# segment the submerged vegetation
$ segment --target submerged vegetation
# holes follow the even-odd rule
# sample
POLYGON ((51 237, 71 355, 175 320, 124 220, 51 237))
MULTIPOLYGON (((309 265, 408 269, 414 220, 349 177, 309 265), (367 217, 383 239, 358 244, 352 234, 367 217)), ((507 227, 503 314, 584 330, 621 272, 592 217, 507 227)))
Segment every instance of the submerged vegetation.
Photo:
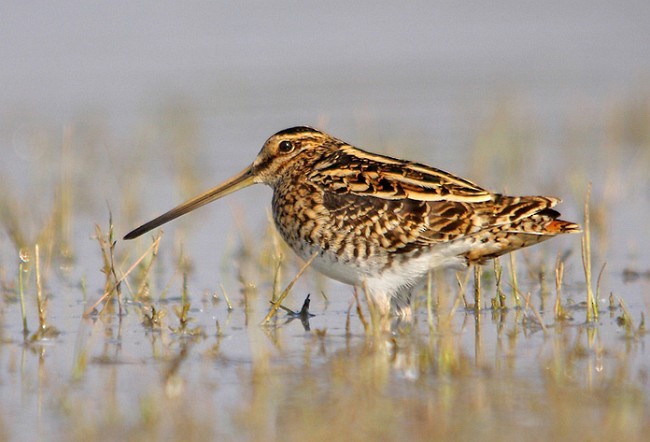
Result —
MULTIPOLYGON (((156 181, 155 166, 144 161, 157 139, 137 139, 140 156, 116 159, 98 146, 111 143, 102 130, 88 126, 66 129, 61 141, 51 143, 59 165, 28 177, 54 190, 48 195, 37 189, 4 192, 0 198, 0 285, 3 294, 0 303, 0 438, 25 438, 35 435, 77 440, 130 438, 139 440, 182 439, 316 440, 339 439, 464 439, 501 440, 508 436, 520 439, 642 440, 650 430, 650 365, 646 350, 650 263, 617 255, 611 263, 609 206, 615 204, 606 186, 595 184, 591 193, 587 169, 560 169, 548 180, 573 183, 559 192, 577 209, 584 203, 583 238, 552 241, 463 273, 435 272, 415 297, 413 321, 392 321, 390 334, 362 291, 331 283, 294 258, 267 222, 262 233, 249 233, 245 215, 236 216, 236 231, 217 231, 225 247, 203 256, 222 257, 223 267, 203 281, 195 268, 204 266, 188 231, 176 228, 127 245, 117 239, 151 204, 125 183, 156 181), (102 186, 75 171, 83 157, 98 165, 119 162, 130 166, 117 178, 106 170, 102 186), (108 198, 115 207, 107 208, 91 202, 108 198)), ((647 108, 634 105, 612 115, 602 141, 617 157, 634 158, 637 169, 621 171, 606 158, 579 159, 581 144, 566 153, 565 164, 586 164, 625 192, 628 177, 638 177, 647 190, 650 140, 647 108)), ((518 172, 535 162, 521 150, 534 141, 534 135, 499 115, 490 130, 479 133, 471 158, 508 157, 506 175, 516 184, 518 172)), ((176 129, 164 113, 165 137, 184 148, 169 164, 182 192, 195 193, 200 175, 195 124, 182 119, 176 129)), ((593 138, 593 128, 584 128, 583 139, 593 138)), ((635 215, 647 216, 648 206, 635 215)))

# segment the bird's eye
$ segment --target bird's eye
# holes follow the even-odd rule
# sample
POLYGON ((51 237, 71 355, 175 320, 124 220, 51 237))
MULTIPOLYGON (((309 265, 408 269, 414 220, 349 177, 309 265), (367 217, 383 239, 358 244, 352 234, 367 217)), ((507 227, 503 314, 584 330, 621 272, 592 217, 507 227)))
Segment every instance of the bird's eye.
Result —
POLYGON ((280 142, 278 147, 280 152, 284 153, 288 153, 294 150, 294 145, 291 141, 287 140, 284 140, 280 142))

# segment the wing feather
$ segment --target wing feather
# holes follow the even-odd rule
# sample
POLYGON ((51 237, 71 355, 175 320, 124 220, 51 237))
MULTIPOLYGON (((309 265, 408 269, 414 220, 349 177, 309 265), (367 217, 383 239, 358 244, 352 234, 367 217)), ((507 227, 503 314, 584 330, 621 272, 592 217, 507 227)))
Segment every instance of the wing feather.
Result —
POLYGON ((418 201, 450 201, 474 203, 491 201, 494 195, 472 182, 455 176, 441 170, 417 163, 403 161, 389 157, 366 152, 348 145, 344 145, 320 162, 309 177, 311 181, 327 190, 333 191, 340 194, 345 193, 361 196, 368 196, 388 200, 398 200, 406 198, 418 201))

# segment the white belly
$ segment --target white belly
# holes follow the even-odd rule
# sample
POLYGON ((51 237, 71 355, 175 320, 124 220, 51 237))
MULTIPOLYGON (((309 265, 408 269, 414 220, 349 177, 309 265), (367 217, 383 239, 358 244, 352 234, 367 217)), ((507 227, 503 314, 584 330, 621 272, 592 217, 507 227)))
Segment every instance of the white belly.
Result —
POLYGON ((440 247, 431 249, 417 257, 397 256, 389 266, 385 257, 371 257, 366 260, 345 260, 337 258, 335 254, 322 251, 314 247, 305 247, 300 250, 296 250, 297 254, 307 261, 315 253, 319 253, 311 265, 321 273, 340 282, 361 287, 365 285, 369 290, 384 293, 390 296, 406 288, 409 289, 423 281, 429 271, 436 268, 445 267, 461 267, 465 265, 465 259, 458 256, 465 252, 467 247, 461 244, 454 246, 447 244, 440 247))

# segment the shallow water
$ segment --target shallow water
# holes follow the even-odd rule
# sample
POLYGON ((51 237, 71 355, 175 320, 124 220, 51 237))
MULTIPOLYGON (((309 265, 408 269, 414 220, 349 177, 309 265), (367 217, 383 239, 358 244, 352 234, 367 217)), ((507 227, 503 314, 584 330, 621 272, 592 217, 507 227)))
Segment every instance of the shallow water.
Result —
MULTIPOLYGON (((0 436, 4 438, 95 439, 206 439, 326 439, 349 433, 361 438, 501 438, 505 431, 563 440, 578 430, 583 436, 640 438, 648 430, 649 366, 641 320, 650 303, 650 238, 646 224, 650 199, 650 110, 648 88, 649 9, 645 2, 523 6, 509 2, 482 8, 427 3, 378 8, 336 3, 311 6, 229 8, 215 4, 180 10, 172 3, 161 3, 154 12, 141 5, 123 4, 121 8, 13 5, 0 29, 0 82, 1 199, 0 270, 3 297, 0 303, 0 436), (101 250, 94 237, 96 223, 106 233, 111 212, 116 238, 178 202, 220 182, 250 163, 269 134, 295 124, 313 124, 362 148, 414 159, 463 175, 493 190, 561 195, 563 217, 582 222, 586 183, 592 182, 593 284, 606 261, 600 286, 600 320, 586 327, 585 294, 579 236, 559 238, 517 254, 518 281, 532 305, 515 309, 507 260, 502 260, 508 312, 489 309, 495 290, 491 268, 484 268, 482 313, 455 304, 457 288, 452 274, 436 287, 431 330, 422 293, 413 325, 401 324, 392 337, 376 337, 365 331, 350 288, 306 272, 284 304, 297 310, 308 292, 312 295, 310 332, 297 320, 260 328, 272 292, 273 260, 266 219, 271 191, 261 187, 248 189, 164 227, 165 232, 150 280, 150 299, 138 297, 123 283, 124 314, 81 315, 104 291, 101 250), (24 342, 18 292, 19 244, 32 254, 24 272, 27 320, 31 335, 37 328, 34 246, 40 244, 47 322, 61 333, 54 338, 24 342), (574 319, 560 322, 553 317, 555 256, 567 253, 562 302, 574 319), (181 331, 175 311, 182 304, 181 255, 189 266, 186 283, 191 322, 181 331), (159 328, 142 325, 152 306, 166 313, 159 328), (633 326, 626 328, 619 297, 629 310, 633 326), (234 305, 228 312, 221 284, 234 305)), ((116 242, 116 268, 124 273, 152 241, 116 242)), ((287 284, 299 266, 287 251, 280 286, 287 284)), ((473 303, 471 278, 465 296, 473 303)))

